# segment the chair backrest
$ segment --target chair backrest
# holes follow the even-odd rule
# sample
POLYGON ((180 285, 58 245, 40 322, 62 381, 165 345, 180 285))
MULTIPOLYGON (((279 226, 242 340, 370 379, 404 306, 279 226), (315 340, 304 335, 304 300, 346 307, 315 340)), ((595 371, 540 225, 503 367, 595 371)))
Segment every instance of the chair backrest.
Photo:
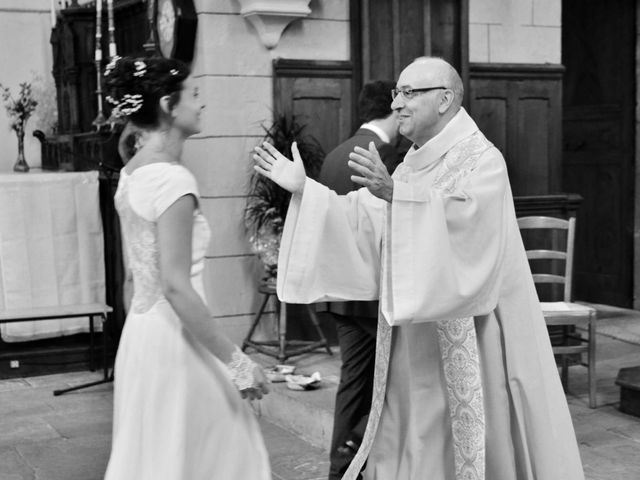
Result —
POLYGON ((518 218, 518 223, 520 230, 533 230, 562 231, 566 232, 566 241, 563 248, 557 246, 558 242, 554 242, 552 249, 530 249, 525 245, 528 260, 557 260, 564 261, 564 274, 552 273, 533 273, 534 283, 541 284, 547 283, 564 285, 563 300, 567 302, 571 301, 571 296, 573 265, 573 258, 575 234, 575 224, 576 220, 574 216, 566 220, 553 217, 539 216, 528 216, 518 218))

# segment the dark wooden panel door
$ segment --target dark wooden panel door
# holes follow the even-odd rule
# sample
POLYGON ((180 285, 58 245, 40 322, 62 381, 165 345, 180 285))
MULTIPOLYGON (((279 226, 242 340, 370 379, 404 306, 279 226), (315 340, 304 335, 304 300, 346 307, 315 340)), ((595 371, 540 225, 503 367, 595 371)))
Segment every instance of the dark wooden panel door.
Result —
POLYGON ((294 115, 298 123, 306 126, 305 133, 311 135, 317 139, 326 153, 350 136, 352 132, 351 66, 350 62, 328 62, 293 60, 280 60, 274 61, 274 98, 275 108, 278 113, 294 115))
POLYGON ((630 307, 632 302, 634 171, 635 85, 636 3, 622 0, 599 1, 595 0, 564 0, 562 7, 562 58, 565 67, 563 121, 564 130, 563 161, 563 190, 583 195, 584 201, 578 215, 577 226, 574 293, 575 298, 601 303, 630 307))
POLYGON ((558 65, 478 64, 471 64, 470 69, 469 107, 471 114, 484 134, 505 156, 513 195, 543 195, 560 192, 561 174, 561 107, 562 67, 558 65))

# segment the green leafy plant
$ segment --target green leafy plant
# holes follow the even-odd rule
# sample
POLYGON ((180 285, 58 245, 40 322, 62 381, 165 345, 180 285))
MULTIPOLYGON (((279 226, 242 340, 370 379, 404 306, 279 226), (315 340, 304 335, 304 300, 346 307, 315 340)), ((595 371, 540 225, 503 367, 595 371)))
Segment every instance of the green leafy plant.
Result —
MULTIPOLYGON (((268 279, 274 279, 277 272, 277 261, 281 235, 290 200, 291 194, 270 180, 258 174, 252 170, 249 192, 244 213, 244 222, 252 248, 264 264, 268 279)), ((263 127, 265 134, 263 141, 269 142, 284 155, 291 160, 291 145, 296 141, 305 167, 307 176, 311 178, 317 178, 325 156, 323 149, 314 137, 305 133, 306 125, 299 123, 296 117, 284 114, 277 114, 271 127, 263 127)))

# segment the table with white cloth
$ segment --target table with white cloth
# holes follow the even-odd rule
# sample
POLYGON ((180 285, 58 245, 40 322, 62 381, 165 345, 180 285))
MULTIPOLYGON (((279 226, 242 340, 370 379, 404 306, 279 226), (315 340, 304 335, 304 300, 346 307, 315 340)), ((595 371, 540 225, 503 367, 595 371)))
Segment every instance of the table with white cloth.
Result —
MULTIPOLYGON (((52 172, 0 173, 0 310, 55 307, 105 302, 105 276, 103 231, 100 211, 98 171, 82 172, 52 172)), ((62 318, 50 320, 0 324, 0 335, 4 342, 16 342, 63 336, 89 331, 89 322, 84 318, 62 318)))

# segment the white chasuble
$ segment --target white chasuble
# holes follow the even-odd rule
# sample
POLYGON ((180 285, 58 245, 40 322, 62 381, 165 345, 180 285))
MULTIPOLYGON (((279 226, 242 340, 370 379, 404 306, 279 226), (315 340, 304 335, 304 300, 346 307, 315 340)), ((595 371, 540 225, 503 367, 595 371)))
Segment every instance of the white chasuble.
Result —
POLYGON ((504 159, 485 138, 463 108, 438 135, 419 149, 411 149, 394 174, 394 192, 391 204, 374 197, 365 188, 341 197, 308 178, 303 195, 294 195, 285 223, 278 267, 278 295, 283 301, 294 303, 380 299, 373 405, 363 442, 344 479, 354 480, 366 461, 365 480, 478 480, 584 480, 583 472, 573 428, 517 225, 504 159))

